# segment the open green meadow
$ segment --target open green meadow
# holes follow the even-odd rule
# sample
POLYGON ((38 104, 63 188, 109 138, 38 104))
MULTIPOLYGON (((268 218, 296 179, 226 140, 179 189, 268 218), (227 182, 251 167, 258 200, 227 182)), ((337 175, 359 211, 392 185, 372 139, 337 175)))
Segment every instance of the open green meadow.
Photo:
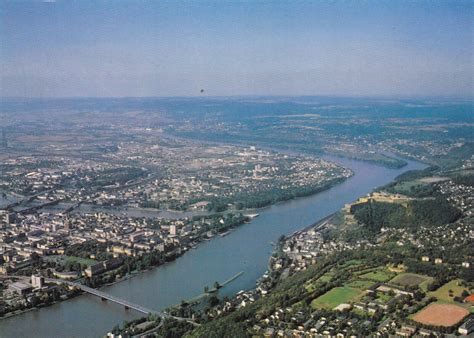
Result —
POLYGON ((85 265, 84 264, 88 266, 93 265, 97 263, 97 261, 91 259, 87 259, 79 257, 72 256, 58 255, 54 255, 50 256, 45 256, 44 259, 47 260, 54 261, 61 264, 70 263, 80 263, 81 265, 85 265))
POLYGON ((414 180, 412 181, 405 181, 399 182, 392 188, 394 192, 399 194, 406 195, 410 195, 414 189, 419 188, 423 186, 428 185, 429 183, 421 181, 422 180, 414 180))
POLYGON ((394 273, 389 272, 385 270, 376 270, 364 274, 359 276, 360 277, 358 278, 371 280, 377 282, 385 282, 391 279, 394 275, 394 273))
POLYGON ((461 280, 452 280, 434 291, 429 293, 429 295, 437 298, 438 300, 446 302, 454 302, 454 297, 459 297, 464 298, 461 296, 463 291, 465 290, 469 291, 468 288, 461 286, 460 285, 461 280), (450 289, 452 292, 452 296, 450 296, 450 289))

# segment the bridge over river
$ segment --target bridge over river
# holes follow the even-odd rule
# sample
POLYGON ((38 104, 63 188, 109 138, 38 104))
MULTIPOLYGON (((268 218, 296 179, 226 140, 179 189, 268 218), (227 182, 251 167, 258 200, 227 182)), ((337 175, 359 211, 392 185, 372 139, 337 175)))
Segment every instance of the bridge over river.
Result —
POLYGON ((111 295, 101 291, 84 285, 79 283, 57 279, 48 278, 44 281, 51 283, 62 284, 66 284, 70 286, 78 288, 87 293, 101 298, 103 300, 107 300, 123 306, 127 309, 132 309, 142 313, 146 315, 151 314, 157 315, 161 317, 171 317, 164 313, 149 309, 142 306, 120 298, 111 295))
POLYGON ((200 325, 188 318, 178 317, 170 315, 164 312, 156 311, 117 297, 113 296, 109 294, 93 288, 91 288, 82 284, 58 279, 46 278, 45 281, 51 283, 64 284, 81 289, 82 291, 100 298, 103 300, 107 300, 125 307, 125 309, 132 309, 137 311, 146 315, 152 314, 162 318, 162 319, 171 318, 178 320, 185 321, 197 326, 200 325))

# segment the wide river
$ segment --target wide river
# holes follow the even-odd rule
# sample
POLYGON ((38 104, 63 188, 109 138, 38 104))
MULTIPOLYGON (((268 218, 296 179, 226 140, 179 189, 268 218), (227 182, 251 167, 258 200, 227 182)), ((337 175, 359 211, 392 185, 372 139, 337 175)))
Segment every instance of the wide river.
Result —
MULTIPOLYGON (((338 210, 346 204, 389 182, 398 175, 408 170, 425 168, 423 164, 411 161, 403 169, 391 169, 359 161, 326 156, 326 159, 332 160, 352 169, 355 175, 346 181, 324 192, 311 196, 277 204, 260 211, 260 215, 250 223, 242 226, 224 237, 217 236, 210 241, 204 242, 175 261, 104 289, 106 292, 152 309, 160 310, 178 303, 182 300, 192 298, 202 293, 204 286, 211 286, 216 281, 224 281, 242 270, 244 274, 221 290, 220 295, 232 295, 241 290, 253 288, 256 281, 266 270, 269 257, 272 251, 272 242, 276 242, 280 235, 289 234, 313 223, 338 210)), ((29 312, 0 321, 0 337, 102 337, 117 324, 141 316, 133 310, 127 311, 122 307, 89 295, 85 295, 45 308, 29 312)))

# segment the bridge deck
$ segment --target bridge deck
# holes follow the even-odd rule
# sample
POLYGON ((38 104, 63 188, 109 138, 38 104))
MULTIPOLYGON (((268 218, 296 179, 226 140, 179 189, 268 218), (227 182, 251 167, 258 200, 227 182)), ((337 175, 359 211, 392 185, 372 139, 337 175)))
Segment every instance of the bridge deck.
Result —
POLYGON ((86 286, 78 283, 57 279, 47 278, 46 281, 48 282, 62 284, 60 283, 67 284, 79 288, 83 291, 90 294, 110 301, 121 305, 127 308, 133 309, 139 312, 146 314, 152 314, 157 315, 162 318, 173 318, 180 321, 185 321, 193 325, 200 326, 192 320, 188 318, 179 317, 170 315, 166 313, 153 310, 144 307, 130 302, 126 300, 119 298, 98 290, 86 286))
POLYGON ((165 318, 165 314, 154 310, 149 309, 139 305, 117 297, 111 295, 96 289, 94 289, 78 283, 67 281, 55 279, 49 279, 48 277, 47 281, 57 283, 63 283, 79 288, 83 291, 89 294, 105 299, 123 306, 127 308, 133 309, 139 312, 146 314, 156 314, 165 318))
POLYGON ((144 307, 130 302, 100 291, 86 286, 80 285, 79 287, 85 292, 94 295, 103 299, 106 299, 113 302, 124 306, 128 308, 133 309, 139 312, 146 314, 161 314, 159 312, 144 307))

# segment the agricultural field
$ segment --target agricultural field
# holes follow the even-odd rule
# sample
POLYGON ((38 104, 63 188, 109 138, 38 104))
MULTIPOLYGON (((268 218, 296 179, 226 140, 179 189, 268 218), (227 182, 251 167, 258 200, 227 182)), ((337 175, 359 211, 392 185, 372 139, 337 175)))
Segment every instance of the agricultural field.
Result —
POLYGON ((438 300, 448 302, 454 302, 454 297, 456 297, 465 298, 461 296, 464 290, 469 291, 468 288, 464 287, 460 285, 461 280, 452 280, 439 288, 435 291, 434 292, 430 292, 429 295, 437 298, 438 300), (452 292, 449 291, 451 290, 452 292))
POLYGON ((435 183, 444 181, 449 180, 449 177, 431 176, 433 177, 425 177, 418 180, 418 182, 425 183, 435 183))
POLYGON ((419 286, 422 290, 426 291, 427 289, 428 284, 432 282, 433 278, 427 276, 411 273, 403 273, 396 276, 391 280, 390 280, 389 284, 403 286, 401 287, 419 286))
POLYGON ((457 324, 464 318, 469 315, 469 311, 459 306, 452 304, 433 303, 429 305, 416 314, 412 318, 413 320, 422 324, 428 325, 450 327, 457 324))
POLYGON ((316 309, 316 308, 323 309, 332 309, 339 305, 339 304, 346 303, 356 300, 362 293, 360 290, 345 286, 343 287, 338 287, 334 288, 327 292, 323 295, 315 299, 311 302, 311 306, 316 309))

